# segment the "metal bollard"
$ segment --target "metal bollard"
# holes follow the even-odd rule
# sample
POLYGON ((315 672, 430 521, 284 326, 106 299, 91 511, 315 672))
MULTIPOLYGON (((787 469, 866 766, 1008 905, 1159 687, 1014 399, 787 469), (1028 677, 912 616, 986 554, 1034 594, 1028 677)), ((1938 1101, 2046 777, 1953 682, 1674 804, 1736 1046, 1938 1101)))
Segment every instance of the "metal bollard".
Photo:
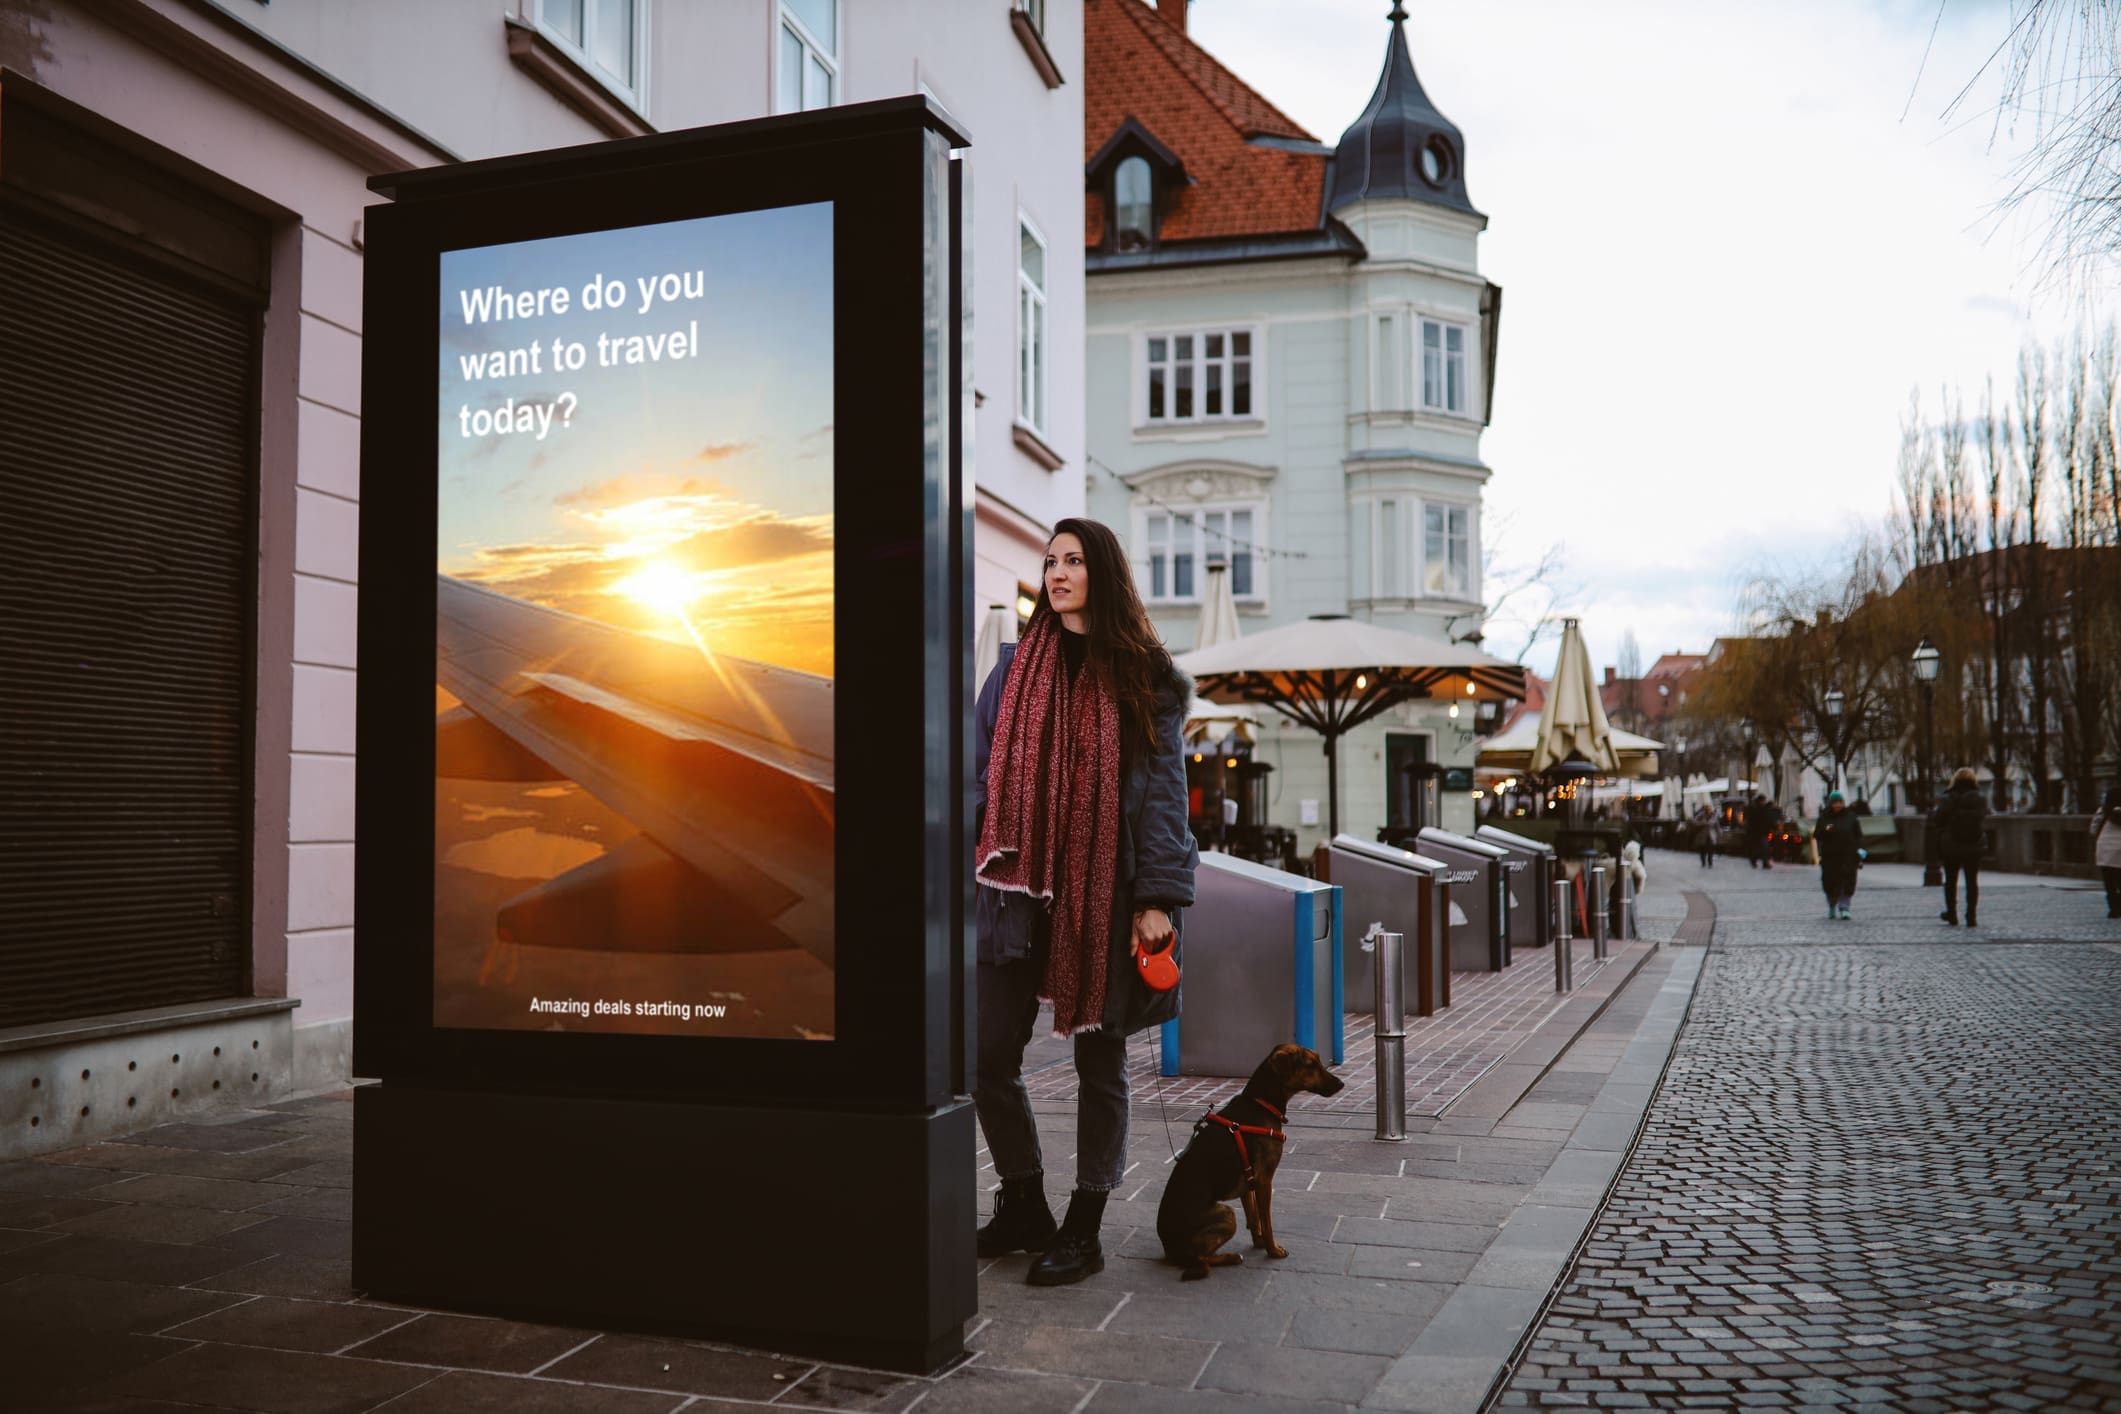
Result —
POLYGON ((1620 937, 1622 941, 1631 941, 1640 938, 1636 914, 1636 899, 1632 871, 1623 866, 1620 872, 1621 904, 1621 928, 1620 937))
POLYGON ((1570 916, 1573 907, 1572 886, 1568 878, 1555 879, 1553 887, 1556 921, 1554 936, 1556 991, 1565 993, 1573 990, 1573 940, 1571 935, 1570 916))
POLYGON ((1594 959, 1603 960, 1608 957, 1608 935, 1609 929, 1607 881, 1606 870, 1602 865, 1592 869, 1591 892, 1592 915, 1591 926, 1594 959))
POLYGON ((1376 936, 1373 963, 1377 1089, 1376 1138, 1381 1141, 1403 1141, 1407 1138, 1404 1049, 1406 1035, 1403 966, 1403 933, 1380 931, 1376 936))

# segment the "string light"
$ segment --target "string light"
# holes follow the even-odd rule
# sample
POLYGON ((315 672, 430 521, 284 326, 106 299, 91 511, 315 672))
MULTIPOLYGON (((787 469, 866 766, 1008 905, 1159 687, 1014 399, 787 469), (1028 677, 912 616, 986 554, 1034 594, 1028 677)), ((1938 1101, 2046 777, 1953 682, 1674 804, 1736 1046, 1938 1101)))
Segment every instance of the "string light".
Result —
POLYGON ((1263 558, 1296 559, 1310 559, 1307 552, 1278 549, 1231 535, 1225 530, 1211 530, 1205 523, 1205 518, 1198 506, 1187 507, 1169 503, 1128 483, 1124 475, 1099 459, 1086 454, 1086 462, 1152 505, 1183 518, 1191 525, 1196 525, 1231 548, 1240 548, 1263 558))

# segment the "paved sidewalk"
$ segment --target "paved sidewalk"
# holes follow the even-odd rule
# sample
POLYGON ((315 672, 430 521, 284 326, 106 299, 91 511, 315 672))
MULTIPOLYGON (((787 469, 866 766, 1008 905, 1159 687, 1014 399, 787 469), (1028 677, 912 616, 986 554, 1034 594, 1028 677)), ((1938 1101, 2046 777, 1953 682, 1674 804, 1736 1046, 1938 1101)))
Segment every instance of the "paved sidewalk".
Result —
MULTIPOLYGON (((773 1407, 891 1411, 1024 1410, 1328 1411, 1476 1407, 1545 1301, 1631 1137, 1702 961, 1700 949, 1628 946, 1566 1003, 1551 992, 1551 955, 1534 951, 1512 975, 1468 986, 1458 998, 1514 996, 1508 1053, 1470 1006, 1454 1044, 1481 1033, 1484 1063, 1411 1121, 1405 1144, 1374 1142, 1368 1115, 1297 1104, 1276 1197, 1277 1229, 1291 1257, 1218 1270, 1208 1282, 1184 1283, 1159 1257, 1152 1221, 1173 1148, 1183 1144, 1204 1103, 1137 1096, 1129 1182, 1107 1210, 1107 1271, 1073 1289, 1028 1288, 1021 1255, 986 1265, 969 1360, 931 1380, 860 1370, 698 1342, 518 1324, 369 1302, 350 1285, 351 1113, 345 1092, 153 1131, 0 1168, 0 1408, 80 1414, 224 1408, 311 1414, 612 1410, 662 1414, 773 1407)), ((1055 1200, 1064 1201, 1072 1155, 1072 1102, 1039 1103, 1055 1200)), ((1646 934, 1670 938, 1687 916, 1687 900, 1655 879, 1642 904, 1646 934)))

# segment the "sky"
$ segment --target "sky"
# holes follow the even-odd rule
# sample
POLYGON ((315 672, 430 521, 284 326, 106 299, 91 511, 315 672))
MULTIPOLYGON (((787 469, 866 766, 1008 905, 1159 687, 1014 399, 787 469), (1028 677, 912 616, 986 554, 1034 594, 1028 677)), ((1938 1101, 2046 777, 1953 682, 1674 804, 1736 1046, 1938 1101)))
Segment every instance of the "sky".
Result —
POLYGON ((448 252, 441 256, 438 569, 531 601, 712 650, 824 675, 832 672, 833 417, 832 210, 829 202, 448 252), (579 346, 580 368, 556 368, 553 350, 562 341, 579 346))
MULTIPOLYGON (((1486 547, 1494 561, 1528 563, 1561 544, 1566 605, 1580 615, 1594 665, 1612 664, 1631 629, 1646 667, 1663 651, 1698 651, 1737 626, 1737 593, 1755 572, 1808 572, 1837 562, 1858 527, 1889 513, 1901 425, 1915 388, 1934 409, 1939 387, 2007 389, 2023 341, 2048 341, 2085 316, 2110 324, 2117 304, 2046 279, 2036 216, 1999 213, 2030 124, 1996 131, 1997 70, 1975 79, 2011 26, 2006 0, 1906 0, 1517 0, 1472 4, 1410 0, 1409 44, 1426 93, 1464 133, 1467 190, 1491 223, 1479 242, 1482 273, 1505 288, 1492 424, 1484 436, 1486 547), (1971 80, 1975 87, 1956 113, 1944 111, 1971 80)), ((1332 144, 1367 102, 1385 56, 1387 0, 1301 0, 1301 25, 1292 0, 1193 0, 1193 37, 1321 140, 1332 144)), ((1489 646, 1513 654, 1525 636, 1497 625, 1489 646)), ((1550 640, 1525 660, 1545 672, 1555 651, 1550 640)))

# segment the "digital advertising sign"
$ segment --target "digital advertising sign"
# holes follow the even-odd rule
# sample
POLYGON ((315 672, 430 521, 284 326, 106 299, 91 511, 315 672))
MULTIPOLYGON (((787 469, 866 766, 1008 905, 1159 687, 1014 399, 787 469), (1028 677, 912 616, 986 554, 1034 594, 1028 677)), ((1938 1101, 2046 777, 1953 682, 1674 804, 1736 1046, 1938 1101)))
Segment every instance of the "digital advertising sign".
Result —
POLYGON ((434 835, 434 1021, 437 1026, 829 1041, 835 1029, 833 205, 824 201, 449 251, 439 254, 434 835))
POLYGON ((969 138, 930 98, 912 96, 376 176, 364 214, 353 1036, 354 1116, 353 1277, 380 1298, 565 1325, 687 1334, 925 1372, 960 1356, 978 1298, 969 796, 972 767, 969 138), (864 1259, 849 1265, 844 1230, 817 1217, 845 1206, 847 1155, 863 1156, 864 1259))

